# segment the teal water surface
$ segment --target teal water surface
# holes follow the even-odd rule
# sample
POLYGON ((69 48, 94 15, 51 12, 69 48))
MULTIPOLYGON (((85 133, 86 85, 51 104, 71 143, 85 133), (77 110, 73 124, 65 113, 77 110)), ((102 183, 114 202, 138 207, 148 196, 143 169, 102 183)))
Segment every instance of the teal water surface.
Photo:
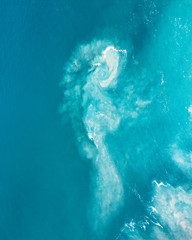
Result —
POLYGON ((0 133, 0 239, 5 240, 72 240, 121 240, 130 239, 141 240, 146 239, 171 240, 192 239, 192 193, 191 189, 192 169, 192 47, 192 1, 164 0, 97 1, 97 2, 71 0, 67 1, 8 1, 0 0, 0 27, 1 31, 0 46, 0 104, 1 108, 0 133))

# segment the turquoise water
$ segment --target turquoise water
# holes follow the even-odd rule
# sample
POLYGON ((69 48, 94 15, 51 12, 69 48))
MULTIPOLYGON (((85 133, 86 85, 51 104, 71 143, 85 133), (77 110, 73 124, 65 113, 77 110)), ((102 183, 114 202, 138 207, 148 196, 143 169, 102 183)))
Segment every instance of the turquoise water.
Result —
POLYGON ((81 1, 49 1, 45 3, 38 1, 1 1, 0 14, 1 18, 0 25, 2 35, 0 39, 0 104, 1 108, 0 143, 0 240, 50 240, 82 240, 121 240, 130 239, 141 240, 146 239, 171 240, 192 239, 192 204, 191 175, 192 163, 192 43, 192 3, 188 0, 182 2, 169 0, 99 1, 95 2, 81 1))

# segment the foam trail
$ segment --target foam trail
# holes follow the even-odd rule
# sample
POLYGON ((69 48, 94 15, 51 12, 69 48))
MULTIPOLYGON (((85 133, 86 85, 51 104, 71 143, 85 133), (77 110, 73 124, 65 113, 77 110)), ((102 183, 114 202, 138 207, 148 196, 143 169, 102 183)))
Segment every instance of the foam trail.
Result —
POLYGON ((126 60, 126 50, 118 50, 106 41, 94 41, 90 44, 80 46, 66 67, 66 74, 64 80, 64 85, 66 88, 65 95, 67 103, 66 107, 69 109, 80 145, 81 150, 86 154, 86 157, 92 159, 96 170, 96 175, 93 180, 93 184, 95 188, 94 198, 92 202, 92 212, 91 214, 94 220, 94 225, 96 229, 105 225, 112 215, 116 212, 123 202, 123 198, 124 192, 121 178, 107 146, 106 139, 107 134, 117 131, 121 118, 119 113, 108 90, 115 88, 118 83, 118 77, 122 65, 126 60))

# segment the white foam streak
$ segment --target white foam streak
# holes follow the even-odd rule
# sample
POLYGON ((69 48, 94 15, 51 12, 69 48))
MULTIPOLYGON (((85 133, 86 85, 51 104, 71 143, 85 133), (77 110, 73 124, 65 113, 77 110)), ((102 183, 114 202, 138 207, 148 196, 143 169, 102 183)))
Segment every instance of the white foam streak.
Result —
POLYGON ((164 182, 157 183, 157 181, 155 180, 152 182, 154 183, 158 186, 156 187, 161 187, 162 186, 166 187, 168 186, 163 183, 164 182))
POLYGON ((106 143, 106 136, 110 133, 116 131, 119 126, 121 119, 121 117, 117 108, 113 102, 113 98, 107 93, 107 89, 115 88, 118 82, 118 77, 121 70, 120 67, 126 60, 126 50, 119 50, 103 41, 93 41, 92 43, 80 46, 68 64, 66 69, 66 73, 64 84, 67 84, 65 93, 75 129, 83 150, 86 154, 86 157, 93 160, 94 167, 97 175, 93 179, 93 185, 95 186, 94 197, 92 200, 92 217, 91 221, 95 227, 97 229, 105 225, 110 218, 119 208, 123 202, 124 191, 121 178, 106 143))
POLYGON ((118 66, 119 62, 119 57, 117 51, 114 50, 114 48, 108 48, 103 52, 104 56, 96 59, 100 59, 100 63, 96 63, 97 69, 88 76, 86 85, 84 87, 84 91, 83 106, 86 106, 84 117, 84 125, 86 129, 88 136, 94 143, 98 151, 98 154, 96 158, 95 164, 97 168, 98 174, 97 180, 96 199, 97 204, 94 208, 94 215, 98 216, 95 221, 97 226, 99 222, 103 224, 109 217, 121 204, 123 196, 123 189, 122 184, 115 165, 112 160, 109 152, 105 144, 105 138, 108 133, 114 131, 118 128, 120 121, 120 117, 116 108, 113 103, 112 99, 108 96, 101 90, 99 86, 104 87, 108 87, 117 75, 118 66), (104 76, 106 75, 108 79, 101 81, 100 78, 100 71, 104 76), (102 69, 104 64, 107 64, 107 68, 102 69))
MULTIPOLYGON (((106 48, 102 53, 103 56, 100 59, 101 62, 96 64, 98 66, 102 68, 102 64, 106 64, 107 66, 109 75, 108 76, 105 80, 101 80, 100 82, 100 86, 104 88, 105 88, 109 87, 112 82, 117 76, 118 72, 119 60, 119 53, 123 53, 126 54, 126 50, 118 50, 113 47, 114 46, 110 46, 106 48)), ((97 69, 98 72, 102 70, 103 69, 97 69)), ((113 86, 117 83, 116 82, 112 84, 114 85, 113 86)))

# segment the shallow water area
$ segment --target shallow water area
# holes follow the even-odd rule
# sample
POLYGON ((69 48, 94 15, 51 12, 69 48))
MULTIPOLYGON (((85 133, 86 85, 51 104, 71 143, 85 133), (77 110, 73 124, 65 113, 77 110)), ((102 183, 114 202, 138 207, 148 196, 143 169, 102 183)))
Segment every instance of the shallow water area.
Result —
MULTIPOLYGON (((85 131, 80 132, 74 121, 74 129, 81 135, 85 136, 78 146, 85 152, 84 159, 88 151, 95 170, 92 177, 93 195, 89 210, 89 214, 95 230, 101 232, 97 239, 102 239, 102 229, 107 230, 112 226, 120 226, 113 239, 180 239, 184 237, 190 240, 191 230, 189 226, 192 220, 188 214, 186 223, 180 211, 191 207, 190 200, 190 178, 191 158, 190 141, 191 133, 190 105, 191 99, 190 92, 192 87, 190 74, 192 62, 188 54, 191 45, 189 41, 191 37, 189 29, 191 25, 191 17, 183 12, 192 5, 163 2, 159 8, 154 1, 145 1, 146 5, 133 4, 130 14, 134 14, 134 6, 145 12, 140 15, 141 19, 133 22, 134 27, 129 25, 126 31, 123 27, 115 30, 119 38, 110 35, 106 29, 108 40, 99 40, 95 39, 88 44, 82 45, 73 57, 70 67, 73 66, 73 62, 78 62, 79 68, 76 75, 71 74, 71 70, 67 69, 69 73, 64 77, 70 78, 74 85, 65 85, 68 90, 72 92, 76 99, 74 109, 82 109, 78 112, 71 111, 72 119, 78 118, 85 126, 85 131), (145 41, 139 51, 137 45, 140 40, 134 41, 135 28, 142 43, 142 28, 145 33, 145 41), (188 145, 187 154, 180 150, 179 144, 188 145), (75 83, 83 90, 75 94, 74 89, 75 83), (81 64, 87 60, 87 73, 81 64), (178 199, 179 194, 183 195, 183 203, 178 199), (93 61, 94 67, 90 72, 89 67, 93 61), (122 39, 121 35, 124 31, 128 33, 122 39), (139 21, 142 27, 136 28, 139 21), (82 76, 77 77, 83 68, 82 76), (84 59, 77 57, 83 55, 79 53, 83 53, 84 59), (168 215, 163 213, 170 211, 168 215)), ((66 98, 71 102, 72 98, 66 98)))

